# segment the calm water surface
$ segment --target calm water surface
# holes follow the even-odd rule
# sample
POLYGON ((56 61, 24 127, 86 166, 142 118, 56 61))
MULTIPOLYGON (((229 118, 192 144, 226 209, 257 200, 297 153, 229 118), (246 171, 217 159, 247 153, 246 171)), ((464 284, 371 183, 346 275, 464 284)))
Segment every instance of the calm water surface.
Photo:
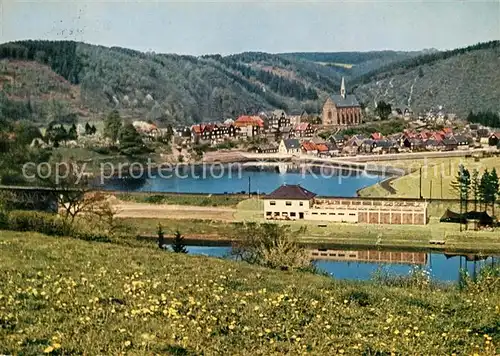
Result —
POLYGON ((105 184, 104 189, 128 191, 163 192, 216 194, 248 192, 249 184, 251 192, 270 193, 282 184, 299 184, 319 195, 354 197, 359 189, 372 185, 384 178, 380 176, 354 171, 348 171, 331 168, 316 168, 308 170, 293 169, 281 166, 281 169, 277 167, 261 170, 255 167, 249 167, 239 170, 227 170, 210 172, 209 170, 200 168, 196 170, 188 169, 180 174, 167 178, 156 175, 150 178, 146 177, 136 179, 128 178, 116 178, 108 180, 105 184))
MULTIPOLYGON (((479 261, 472 261, 473 256, 454 256, 437 253, 432 253, 420 252, 425 255, 426 264, 413 264, 365 262, 347 261, 314 260, 318 268, 328 273, 337 279, 352 280, 369 280, 377 270, 381 269, 395 275, 408 275, 414 266, 421 266, 430 272, 431 278, 437 281, 450 282, 454 282, 458 281, 459 271, 462 268, 467 269, 472 276, 479 271, 482 266, 494 264, 497 265, 500 263, 500 256, 491 257, 491 256, 479 261)), ((228 258, 232 247, 216 247, 194 246, 188 246, 189 254, 228 258)))

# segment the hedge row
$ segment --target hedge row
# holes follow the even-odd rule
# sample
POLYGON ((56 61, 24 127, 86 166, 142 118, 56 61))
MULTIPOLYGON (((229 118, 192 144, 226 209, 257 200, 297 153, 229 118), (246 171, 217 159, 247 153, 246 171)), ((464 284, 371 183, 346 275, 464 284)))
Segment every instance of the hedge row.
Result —
POLYGON ((76 223, 71 224, 60 217, 59 215, 42 212, 30 211, 13 211, 7 212, 0 210, 0 229, 27 232, 38 232, 46 235, 55 236, 67 236, 87 240, 108 242, 112 240, 106 233, 97 231, 89 230, 76 223))

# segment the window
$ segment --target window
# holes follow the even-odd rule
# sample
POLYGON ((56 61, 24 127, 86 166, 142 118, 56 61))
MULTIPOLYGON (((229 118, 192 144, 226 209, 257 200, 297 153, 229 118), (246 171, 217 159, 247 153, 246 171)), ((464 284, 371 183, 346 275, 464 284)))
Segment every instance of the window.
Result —
POLYGON ((349 213, 349 216, 355 216, 357 214, 353 213, 349 213))
POLYGON ((318 213, 317 212, 313 212, 312 215, 318 215, 318 213))
POLYGON ((287 206, 291 206, 292 204, 292 202, 288 201, 286 201, 285 205, 287 206))
POLYGON ((303 202, 301 202, 303 201, 299 202, 299 206, 303 206, 303 202))
POLYGON ((329 213, 329 215, 335 215, 335 213, 329 213))
POLYGON ((291 212, 290 215, 291 217, 295 217, 296 215, 296 213, 295 212, 291 212))
POLYGON ((338 213, 339 216, 344 216, 344 213, 338 213))
POLYGON ((282 212, 282 216, 288 216, 288 213, 286 212, 282 212))
POLYGON ((272 206, 276 205, 276 202, 275 201, 271 201, 270 204, 272 206))
POLYGON ((272 216, 272 212, 266 212, 266 216, 272 216))
POLYGON ((327 215, 327 213, 321 213, 321 215, 327 215))

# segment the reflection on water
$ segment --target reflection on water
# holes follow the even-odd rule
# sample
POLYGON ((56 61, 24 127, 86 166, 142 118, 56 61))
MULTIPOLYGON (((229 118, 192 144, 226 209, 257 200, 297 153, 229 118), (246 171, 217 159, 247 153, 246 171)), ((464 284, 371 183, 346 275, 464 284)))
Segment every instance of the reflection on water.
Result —
POLYGON ((306 188, 313 191, 319 195, 353 197, 359 189, 375 184, 383 178, 375 175, 353 170, 348 170, 331 167, 320 168, 316 167, 307 168, 301 167, 287 167, 285 172, 277 167, 266 167, 246 166, 240 169, 225 169, 221 171, 215 170, 201 166, 195 167, 188 166, 171 175, 164 171, 162 176, 153 173, 152 177, 130 178, 112 178, 105 181, 104 188, 110 190, 160 192, 219 194, 248 192, 249 184, 252 192, 261 193, 270 193, 282 184, 300 184, 306 188))
MULTIPOLYGON (((437 281, 458 281, 460 269, 466 269, 473 278, 484 265, 500 265, 500 256, 489 256, 468 254, 417 252, 371 250, 349 250, 315 249, 310 251, 311 257, 318 268, 338 279, 359 280, 369 280, 375 272, 381 269, 393 275, 408 275, 415 266, 419 266, 430 271, 431 278, 437 281)), ((231 247, 187 246, 190 254, 229 258, 231 251, 231 247)))

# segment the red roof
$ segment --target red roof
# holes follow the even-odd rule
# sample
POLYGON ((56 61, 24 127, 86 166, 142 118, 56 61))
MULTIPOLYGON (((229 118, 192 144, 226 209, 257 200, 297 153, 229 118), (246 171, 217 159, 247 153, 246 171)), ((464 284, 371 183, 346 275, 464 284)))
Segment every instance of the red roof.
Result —
POLYGON ((329 150, 328 146, 325 144, 316 144, 318 152, 328 152, 329 150))
POLYGON ((310 125, 309 123, 305 122, 306 123, 301 123, 296 126, 295 129, 297 131, 304 131, 308 129, 310 125))
POLYGON ((238 127, 247 126, 255 126, 264 127, 264 122, 260 117, 256 116, 251 116, 243 115, 238 118, 234 123, 234 125, 238 127))
POLYGON ((371 134, 371 138, 374 140, 380 140, 384 137, 383 136, 382 134, 378 132, 375 132, 371 134))
POLYGON ((307 141, 302 143, 302 149, 306 151, 313 151, 317 150, 317 146, 313 142, 307 141))

